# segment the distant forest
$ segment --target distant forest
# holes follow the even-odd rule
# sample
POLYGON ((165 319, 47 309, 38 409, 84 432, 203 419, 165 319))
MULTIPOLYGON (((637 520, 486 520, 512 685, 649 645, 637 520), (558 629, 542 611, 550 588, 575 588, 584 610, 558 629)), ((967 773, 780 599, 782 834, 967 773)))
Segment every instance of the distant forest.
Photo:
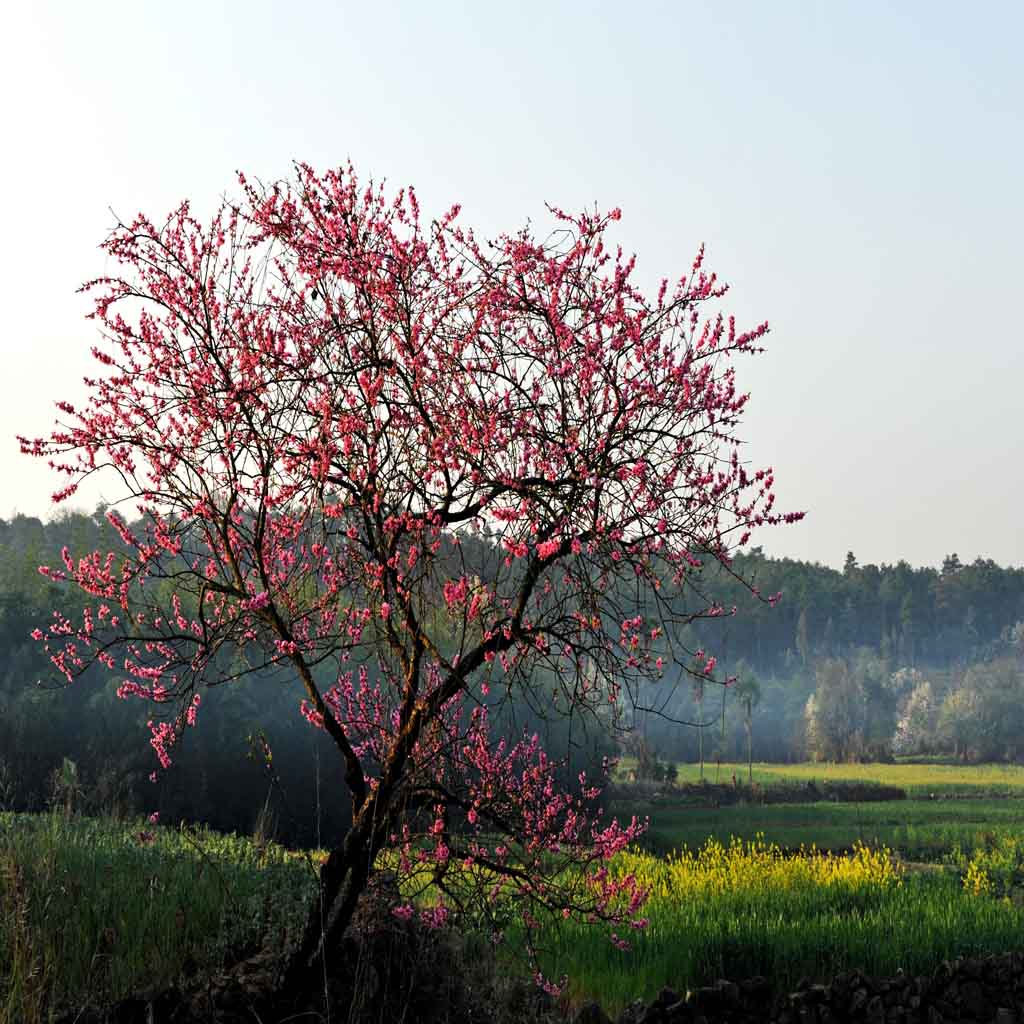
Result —
MULTIPOLYGON (((705 646, 738 682, 726 688, 670 672, 641 696, 657 712, 638 716, 623 745, 649 766, 661 760, 745 760, 748 748, 756 760, 888 758, 898 754, 1002 760, 1024 759, 1024 568, 1004 568, 987 559, 964 564, 952 553, 938 569, 860 563, 850 552, 841 571, 814 563, 770 558, 757 548, 735 556, 733 570, 765 594, 783 593, 774 609, 717 567, 706 568, 706 589, 734 614, 693 624, 680 639, 688 647, 705 646)), ((69 513, 49 522, 21 515, 0 523, 0 634, 6 656, 0 669, 0 807, 40 809, 48 804, 164 813, 165 819, 190 818, 228 829, 251 830, 258 819, 288 841, 307 842, 343 826, 344 807, 337 804, 337 760, 326 739, 303 721, 286 680, 257 678, 212 694, 196 733, 180 751, 174 768, 154 784, 147 781, 155 763, 146 741, 152 709, 139 701, 119 701, 108 681, 91 675, 65 689, 29 634, 57 609, 70 613, 79 596, 39 574, 39 565, 58 565, 65 545, 74 553, 117 549, 120 541, 100 509, 92 515, 69 513), (275 753, 272 772, 266 767, 264 740, 275 753)))

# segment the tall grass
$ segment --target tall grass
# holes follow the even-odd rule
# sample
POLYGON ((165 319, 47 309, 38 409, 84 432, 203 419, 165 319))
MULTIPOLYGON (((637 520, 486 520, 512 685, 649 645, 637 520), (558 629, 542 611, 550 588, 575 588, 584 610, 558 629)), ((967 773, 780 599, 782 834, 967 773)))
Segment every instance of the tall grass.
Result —
POLYGON ((931 972, 938 960, 958 955, 1002 951, 1019 947, 1024 912, 1010 903, 976 895, 964 888, 956 876, 903 876, 888 852, 860 847, 850 856, 829 856, 810 850, 789 857, 774 845, 736 842, 726 846, 712 841, 700 851, 663 859, 638 854, 620 859, 617 870, 635 872, 651 889, 647 928, 628 935, 632 949, 623 953, 593 928, 573 922, 544 936, 547 952, 543 963, 548 976, 568 975, 574 996, 598 999, 613 1014, 635 998, 650 998, 665 984, 681 991, 725 977, 737 978, 764 975, 782 990, 804 977, 823 980, 844 969, 858 967, 882 975, 893 975, 899 967, 908 972, 931 972))
MULTIPOLYGON (((995 898, 1024 879, 1024 841, 1003 832, 959 859, 960 872, 907 876, 888 852, 860 845, 851 854, 833 855, 808 848, 794 855, 760 839, 710 844, 662 858, 636 852, 617 858, 614 871, 635 873, 650 890, 647 928, 625 935, 633 947, 626 953, 614 947, 605 932, 571 920, 540 934, 543 971, 550 977, 569 975, 573 997, 597 998, 611 1013, 667 984, 681 990, 722 977, 767 976, 781 989, 804 976, 822 979, 854 965, 879 974, 929 971, 943 957, 1018 948, 1024 929, 1024 911, 1012 900, 995 898)), ((262 945, 284 954, 301 924, 316 885, 310 864, 278 847, 233 836, 79 818, 0 814, 0 1024, 44 1024, 58 1013, 88 1004, 105 1005, 133 992, 176 984, 192 971, 203 973, 262 945)), ((524 938, 509 931, 511 949, 524 938)))
POLYGON ((0 814, 0 1024, 34 1024, 46 1021, 59 1011, 91 1003, 103 1006, 135 991, 171 985, 188 972, 220 965, 224 959, 264 942, 281 946, 302 918, 316 885, 307 865, 272 844, 257 845, 239 837, 155 827, 144 821, 128 824, 51 814, 45 816, 0 814))
POLYGON ((984 841, 966 849, 959 847, 954 850, 953 859, 962 876, 964 888, 977 894, 986 894, 1005 898, 1021 899, 1024 886, 1024 839, 1019 832, 994 831, 985 836, 984 841))

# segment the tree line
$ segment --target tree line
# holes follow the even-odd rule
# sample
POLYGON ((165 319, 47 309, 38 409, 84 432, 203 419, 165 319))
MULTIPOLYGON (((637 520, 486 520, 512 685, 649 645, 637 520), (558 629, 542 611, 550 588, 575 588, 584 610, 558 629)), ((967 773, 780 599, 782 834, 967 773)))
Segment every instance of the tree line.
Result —
MULTIPOLYGON (((965 566, 952 554, 940 569, 861 565, 850 554, 842 573, 817 564, 768 557, 756 548, 735 558, 739 575, 749 574, 765 592, 783 591, 774 610, 736 591, 737 615, 690 625, 686 643, 715 649, 737 682, 725 688, 671 671, 637 702, 658 711, 636 714, 630 747, 679 761, 704 761, 710 772, 716 761, 828 759, 847 760, 934 755, 1013 761, 1023 753, 1018 737, 1024 734, 1024 572, 981 559, 965 566)), ((280 837, 297 844, 320 841, 344 828, 345 808, 322 793, 330 751, 324 734, 308 727, 295 711, 295 694, 268 673, 255 687, 213 690, 202 724, 207 742, 183 744, 174 770, 150 783, 154 755, 141 740, 150 709, 117 699, 96 672, 63 689, 29 635, 58 609, 70 615, 72 594, 39 573, 38 566, 60 564, 62 549, 117 548, 120 541, 101 508, 91 515, 72 511, 46 522, 21 514, 0 522, 0 635, 6 655, 0 677, 0 804, 38 810, 55 801, 106 810, 161 811, 166 820, 200 820, 231 831, 273 826, 280 837)), ((520 706, 514 715, 548 731, 566 726, 557 719, 520 706)), ((592 755, 614 752, 606 741, 591 740, 592 755)), ((723 575, 714 585, 728 594, 729 580, 723 575)))
MULTIPOLYGON (((73 683, 65 683, 30 634, 58 615, 71 618, 81 615, 82 593, 59 585, 38 568, 62 565, 62 551, 123 550, 124 544, 101 506, 92 514, 65 512, 47 521, 19 514, 0 522, 0 642, 6 655, 0 674, 0 810, 42 810, 48 808, 119 814, 159 813, 163 821, 201 822, 224 831, 269 831, 286 845, 327 845, 345 832, 349 810, 347 799, 338 791, 330 739, 301 715, 294 681, 271 669, 254 672, 251 686, 212 686, 204 700, 201 738, 185 733, 175 747, 174 768, 153 778, 157 760, 146 740, 154 709, 150 703, 119 699, 110 683, 111 674, 93 666, 73 683)), ((560 774, 570 783, 582 767, 594 767, 616 751, 607 732, 520 701, 493 707, 496 726, 508 733, 537 732, 550 750, 572 748, 574 756, 560 774)), ((477 562, 500 561, 503 553, 486 538, 463 538, 462 547, 478 549, 477 562)))
POLYGON ((924 668, 963 666, 995 657, 1005 644, 1006 633, 1024 618, 1024 568, 1002 567, 990 559, 979 558, 965 565, 955 553, 945 557, 940 568, 911 566, 903 559, 895 564, 860 564, 853 552, 848 553, 842 571, 815 563, 767 557, 759 547, 737 555, 733 563, 738 577, 752 579, 764 594, 781 591, 784 599, 773 609, 745 599, 743 586, 727 578, 715 583, 742 612, 718 634, 717 644, 734 660, 741 658, 772 674, 791 674, 821 658, 838 657, 848 660, 861 650, 872 650, 888 663, 924 668))

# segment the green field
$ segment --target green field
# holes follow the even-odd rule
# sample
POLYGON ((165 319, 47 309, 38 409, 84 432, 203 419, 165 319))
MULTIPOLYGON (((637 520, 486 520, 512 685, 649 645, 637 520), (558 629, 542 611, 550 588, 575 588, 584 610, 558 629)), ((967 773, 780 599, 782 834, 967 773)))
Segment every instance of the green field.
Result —
POLYGON ((836 858, 811 855, 786 856, 780 849, 756 843, 727 847, 711 844, 698 854, 678 859, 645 857, 623 858, 622 868, 635 871, 653 890, 645 912, 650 922, 647 929, 628 935, 632 949, 620 952, 597 930, 575 922, 553 933, 546 965, 550 974, 566 974, 576 999, 595 998, 614 1013, 640 995, 649 999, 666 983, 679 992, 721 978, 768 977, 777 991, 792 988, 803 977, 821 981, 856 966, 883 978, 897 972, 928 973, 943 959, 1019 948, 1024 912, 1017 903, 963 887, 958 873, 907 874, 884 852, 863 848, 836 858))
MULTIPOLYGON (((616 950, 607 933, 571 920, 540 934, 544 972, 552 979, 568 975, 570 999, 597 998, 611 1014, 635 998, 650 998, 665 983, 680 990, 727 976, 765 975, 781 986, 857 966, 881 974, 930 970, 943 957, 1019 948, 1024 928, 1024 770, 937 765, 761 766, 756 775, 762 787, 811 781, 875 782, 906 787, 911 800, 760 804, 755 791, 747 802, 715 807, 696 801, 693 789, 663 788, 655 800, 640 787, 618 789, 632 798, 613 812, 650 814, 649 851, 620 856, 614 870, 634 872, 651 887, 647 929, 629 933, 630 951, 616 950), (907 861, 932 861, 944 869, 917 869, 907 861)), ((315 888, 312 860, 269 844, 208 832, 58 815, 0 815, 0 1024, 47 1024, 59 1010, 110 1003, 134 991, 191 981, 263 945, 284 954, 315 888)), ((514 954, 523 938, 511 931, 504 949, 514 954)))
MULTIPOLYGON (((755 762, 753 766, 753 783, 762 786, 787 782, 873 782, 901 787, 907 791, 908 797, 987 795, 1024 796, 1024 766, 995 764, 973 765, 938 763, 899 762, 892 764, 850 764, 815 762, 792 764, 770 764, 755 762)), ((704 779, 709 782, 729 783, 734 775, 741 786, 746 783, 748 776, 747 763, 722 763, 720 767, 712 762, 705 762, 704 779)), ((698 783, 700 778, 699 765, 685 764, 677 768, 677 780, 682 783, 698 783)), ((634 767, 630 761, 622 760, 620 771, 634 767)))
POLYGON ((249 840, 210 832, 155 828, 143 820, 128 824, 88 818, 0 813, 0 1024, 31 1024, 48 1020, 52 1013, 91 1003, 101 1006, 140 990, 172 985, 195 965, 217 966, 272 937, 300 927, 316 884, 306 862, 270 843, 262 847, 249 840))
MULTIPOLYGON (((780 765, 754 764, 754 790, 739 784, 739 802, 715 806, 715 794, 711 791, 702 799, 697 765, 682 765, 676 774, 682 789, 666 786, 654 793, 649 786, 645 799, 627 786, 611 804, 614 814, 649 816, 650 826, 644 843, 651 851, 662 853, 684 846, 695 848, 710 838, 727 843, 732 836, 750 840, 761 833, 769 841, 791 850, 813 845, 826 850, 849 850, 857 841, 888 846, 908 860, 949 861, 957 848, 969 850, 989 845, 998 833, 1024 833, 1024 767, 996 765, 969 766, 938 764, 808 764, 780 765), (824 787, 832 783, 877 784, 902 788, 908 795, 906 800, 841 802, 825 799, 824 787), (822 800, 796 803, 761 803, 768 790, 812 785, 821 792, 822 800)), ((705 767, 705 781, 713 785, 716 775, 730 784, 735 771, 738 783, 746 779, 746 765, 723 764, 718 774, 714 765, 705 767)), ((620 766, 620 779, 631 765, 620 766)))
POLYGON ((836 851, 851 849, 857 841, 890 847, 908 860, 940 862, 948 859, 957 847, 968 850, 983 846, 1003 831, 1024 834, 1024 800, 988 799, 926 801, 913 800, 857 803, 822 802, 801 804, 733 805, 715 809, 696 805, 673 806, 669 799, 650 805, 611 808, 617 813, 629 809, 650 816, 650 825, 644 844, 654 852, 665 853, 683 846, 695 848, 710 838, 726 843, 733 837, 751 840, 759 835, 792 851, 804 846, 836 851))

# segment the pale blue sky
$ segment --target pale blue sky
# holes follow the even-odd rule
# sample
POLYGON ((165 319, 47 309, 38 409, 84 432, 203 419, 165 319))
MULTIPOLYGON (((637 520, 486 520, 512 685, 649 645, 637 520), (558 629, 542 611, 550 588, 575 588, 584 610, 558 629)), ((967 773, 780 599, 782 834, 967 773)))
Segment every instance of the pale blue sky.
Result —
POLYGON ((710 265, 734 286, 729 306, 744 321, 770 320, 769 352, 740 366, 740 384, 754 393, 744 432, 752 462, 776 466, 780 506, 810 511, 804 523, 760 534, 766 551, 839 565, 850 547, 861 560, 937 564, 947 552, 1024 565, 1021 287, 1024 160, 1024 5, 1017 3, 799 3, 315 3, 134 3, 21 3, 6 14, 0 66, 4 149, 0 181, 6 202, 0 272, 2 380, 0 467, 5 482, 0 511, 47 515, 54 477, 17 451, 14 433, 44 433, 52 420, 52 401, 80 397, 94 337, 74 288, 104 267, 96 247, 117 213, 162 215, 184 196, 206 207, 233 184, 236 168, 264 178, 285 175, 293 158, 324 166, 352 159, 361 172, 416 186, 427 213, 462 201, 464 222, 487 232, 545 222, 544 204, 622 206, 618 240, 638 254, 642 281, 681 273, 704 240, 710 265))

